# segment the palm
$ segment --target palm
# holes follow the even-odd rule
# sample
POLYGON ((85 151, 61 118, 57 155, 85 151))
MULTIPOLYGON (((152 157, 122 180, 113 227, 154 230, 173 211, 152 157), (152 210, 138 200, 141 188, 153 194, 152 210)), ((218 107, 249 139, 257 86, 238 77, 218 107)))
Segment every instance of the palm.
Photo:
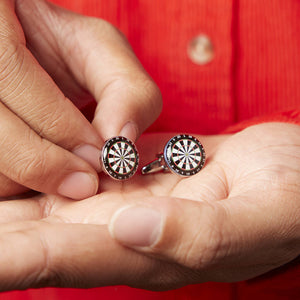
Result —
MULTIPOLYGON (((78 202, 47 195, 41 196, 40 201, 45 201, 57 207, 51 210, 51 214, 72 222, 80 222, 83 220, 88 223, 107 224, 111 215, 117 208, 137 201, 146 197, 174 197, 186 199, 214 201, 222 199, 224 190, 224 183, 227 179, 223 178, 224 173, 219 172, 211 174, 210 181, 214 181, 214 185, 210 187, 204 183, 201 172, 194 176, 187 178, 177 176, 169 172, 162 172, 144 176, 137 174, 128 181, 114 181, 104 174, 100 174, 100 186, 98 195, 78 202), (201 184, 202 189, 198 188, 201 184)), ((165 142, 173 134, 153 134, 142 137, 137 146, 141 154, 141 164, 142 166, 154 159, 156 154, 162 151, 165 142)), ((205 143, 206 152, 212 153, 228 136, 219 136, 217 137, 199 137, 200 140, 205 143)))
MULTIPOLYGON (((65 198, 59 196, 43 194, 25 196, 21 199, 17 196, 8 198, 9 201, 2 201, 0 206, 11 207, 6 213, 1 216, 3 222, 21 220, 37 220, 47 216, 58 216, 62 219, 66 217, 69 222, 76 222, 83 218, 86 223, 88 219, 92 224, 96 214, 100 212, 105 223, 109 217, 111 212, 115 210, 116 206, 121 206, 125 203, 130 202, 139 197, 164 196, 177 197, 198 200, 197 194, 199 190, 199 177, 200 173, 195 176, 188 178, 179 177, 170 173, 165 172, 143 176, 136 174, 131 180, 122 182, 113 180, 104 174, 100 174, 100 183, 99 194, 95 196, 78 202, 65 198), (188 185, 191 189, 185 189, 188 185)), ((138 145, 139 150, 141 153, 141 166, 155 158, 155 154, 160 152, 163 148, 165 141, 173 134, 154 134, 142 137, 138 145)), ((206 151, 212 152, 218 142, 225 140, 225 136, 205 138, 206 143, 206 151)))
MULTIPOLYGON (((158 285, 157 279, 153 278, 153 272, 157 267, 161 269, 162 263, 122 247, 113 241, 107 233, 107 225, 112 215, 118 208, 128 204, 147 201, 147 197, 161 199, 173 197, 209 203, 219 202, 234 215, 239 209, 248 205, 250 210, 257 197, 261 208, 267 208, 271 201, 275 211, 281 201, 287 201, 294 198, 299 199, 299 191, 296 197, 296 185, 300 167, 295 165, 297 149, 297 142, 283 139, 282 132, 280 141, 277 136, 265 138, 266 131, 260 136, 256 129, 232 136, 199 137, 206 150, 208 159, 205 168, 195 176, 183 178, 170 173, 161 173, 145 176, 137 175, 129 181, 125 182, 114 181, 104 174, 100 174, 100 194, 78 202, 52 195, 40 195, 30 199, 1 201, 1 219, 3 223, 11 222, 2 226, 2 234, 4 235, 14 230, 28 234, 28 229, 37 229, 38 235, 33 238, 45 240, 47 251, 55 253, 50 256, 62 256, 70 259, 69 264, 79 264, 79 269, 86 277, 77 281, 56 282, 57 278, 49 277, 48 271, 23 283, 22 288, 34 284, 56 284, 78 286, 92 286, 106 284, 132 284, 133 280, 136 286, 149 287, 158 285), (132 260, 136 261, 133 272, 116 278, 116 263, 119 269, 131 268, 132 260), (282 170, 291 184, 282 185, 282 170), (52 243, 60 245, 61 251, 52 248, 52 243), (262 138, 267 139, 268 147, 263 146, 262 138), (284 192, 289 198, 277 199, 284 192), (88 257, 87 261, 77 258, 83 255, 88 257), (101 271, 104 267, 107 271, 104 277, 101 271), (98 258, 105 255, 105 261, 98 258), (94 249, 91 254, 87 249, 94 249), (89 268, 86 275, 84 268, 89 268)), ((144 136, 138 144, 141 156, 141 166, 153 159, 156 153, 161 151, 166 140, 173 135, 160 134, 144 136)), ((258 269, 252 268, 250 274, 241 272, 237 269, 237 273, 246 277, 262 273, 270 268, 270 264, 279 265, 283 263, 276 255, 274 261, 266 261, 264 266, 256 256, 252 260, 260 265, 258 269)), ((166 263, 164 269, 167 275, 180 269, 187 273, 185 266, 166 263)), ((29 250, 23 234, 18 240, 24 257, 29 250)), ((175 279, 168 285, 174 287, 182 284, 181 279, 175 279)), ((18 248, 9 254, 19 255, 18 248)), ((24 265, 30 270, 30 260, 24 265)), ((228 268, 227 264, 233 263, 229 260, 222 268, 228 268)), ((233 273, 232 278, 238 278, 238 274, 233 273)), ((243 245, 245 249, 249 246, 246 241, 243 245)), ((25 276, 16 273, 11 276, 25 276)), ((3 288, 7 288, 4 281, 3 288)), ((225 270, 221 268, 221 274, 225 270)), ((168 288, 167 284, 162 288, 168 288)), ((287 261, 292 258, 288 256, 287 261)))

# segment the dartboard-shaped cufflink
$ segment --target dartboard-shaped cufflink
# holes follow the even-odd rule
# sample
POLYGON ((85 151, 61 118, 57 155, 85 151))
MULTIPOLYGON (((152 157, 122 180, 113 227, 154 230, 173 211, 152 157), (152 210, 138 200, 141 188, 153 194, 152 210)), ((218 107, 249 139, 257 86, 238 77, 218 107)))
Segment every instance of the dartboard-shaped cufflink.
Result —
POLYGON ((106 141, 102 149, 100 160, 102 164, 103 170, 111 177, 118 180, 123 180, 128 179, 134 175, 138 167, 139 161, 139 155, 135 145, 132 141, 122 136, 118 136, 110 139, 106 141))
POLYGON ((185 134, 180 134, 171 138, 165 145, 163 153, 157 155, 157 159, 148 164, 142 168, 142 174, 147 174, 156 172, 164 170, 164 171, 169 170, 176 174, 183 176, 191 176, 197 174, 203 167, 205 163, 205 152, 203 146, 198 139, 193 136, 185 134))

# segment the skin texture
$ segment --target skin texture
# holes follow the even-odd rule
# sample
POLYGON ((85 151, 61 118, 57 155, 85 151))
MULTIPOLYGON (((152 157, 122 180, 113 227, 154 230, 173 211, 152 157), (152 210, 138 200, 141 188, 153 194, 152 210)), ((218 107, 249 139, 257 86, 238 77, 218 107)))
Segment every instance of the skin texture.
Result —
MULTIPOLYGON (((236 281, 254 277, 292 261, 299 255, 300 243, 300 129, 298 125, 279 123, 267 123, 250 127, 237 134, 221 136, 197 136, 204 145, 207 155, 206 165, 197 175, 187 178, 182 178, 170 173, 163 173, 144 176, 138 174, 128 182, 114 181, 104 174, 100 175, 100 194, 77 202, 62 197, 40 194, 35 197, 15 200, 3 200, 0 204, 0 219, 1 255, 0 286, 2 290, 43 286, 88 287, 122 284, 153 290, 164 290, 178 287, 191 283, 210 281, 236 281), (160 216, 161 221, 154 244, 141 247, 128 243, 131 235, 118 235, 116 224, 119 209, 129 206, 134 209, 153 210, 160 216), (109 229, 123 244, 127 242, 124 247, 110 236, 109 229)), ((152 134, 141 137, 138 143, 142 166, 152 160, 172 134, 152 134)), ((141 228, 148 230, 142 220, 132 228, 132 219, 124 217, 122 221, 126 232, 126 226, 141 235, 141 228)))
POLYGON ((90 18, 75 14, 41 0, 3 0, 0 4, 0 113, 1 120, 0 137, 0 196, 11 196, 32 189, 42 192, 67 196, 74 199, 81 199, 95 194, 98 187, 97 171, 101 171, 98 156, 105 139, 121 134, 134 140, 156 119, 161 109, 161 98, 159 90, 137 60, 124 36, 111 25, 100 19, 90 18), (89 123, 77 108, 94 98, 98 102, 93 125, 89 123), (113 106, 114 114, 110 113, 113 106))

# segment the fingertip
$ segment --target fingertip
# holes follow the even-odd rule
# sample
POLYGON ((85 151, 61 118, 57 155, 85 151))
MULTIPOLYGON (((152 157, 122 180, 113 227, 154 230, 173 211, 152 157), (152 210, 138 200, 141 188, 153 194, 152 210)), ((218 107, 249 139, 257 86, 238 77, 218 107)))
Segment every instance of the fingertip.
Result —
POLYGON ((124 125, 119 134, 121 136, 123 136, 129 139, 134 142, 136 141, 139 135, 139 132, 138 127, 136 123, 132 121, 129 121, 124 125))
POLYGON ((101 171, 100 156, 100 149, 92 145, 85 144, 78 147, 73 150, 72 153, 83 159, 91 165, 98 173, 101 171))
POLYGON ((109 229, 111 236, 121 243, 127 246, 132 247, 149 247, 155 244, 158 240, 161 232, 162 224, 162 217, 160 212, 151 208, 147 207, 131 206, 127 206, 118 210, 113 216, 109 225, 109 229))
POLYGON ((93 124, 100 136, 105 140, 114 136, 121 135, 126 137, 133 141, 136 141, 141 133, 147 128, 156 120, 160 113, 162 108, 162 103, 160 93, 158 88, 153 81, 149 79, 145 80, 132 80, 122 78, 119 79, 117 87, 113 83, 106 87, 105 93, 101 93, 101 98, 97 98, 98 103, 94 117, 93 124))
POLYGON ((84 199, 93 196, 97 193, 98 189, 98 179, 92 174, 81 172, 75 172, 66 176, 60 185, 57 190, 58 194, 62 195, 62 196, 78 200, 84 199))

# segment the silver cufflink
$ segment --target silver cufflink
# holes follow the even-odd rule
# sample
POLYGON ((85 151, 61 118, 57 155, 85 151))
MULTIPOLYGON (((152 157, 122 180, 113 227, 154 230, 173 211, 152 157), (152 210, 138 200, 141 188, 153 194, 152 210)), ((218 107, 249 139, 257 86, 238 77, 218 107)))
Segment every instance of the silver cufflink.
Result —
POLYGON ((142 168, 142 174, 148 174, 161 171, 171 171, 176 174, 183 176, 191 176, 196 174, 203 168, 205 161, 205 152, 203 147, 199 140, 193 136, 184 134, 180 134, 171 138, 166 144, 164 148, 163 153, 157 155, 157 159, 151 162, 142 168))
POLYGON ((101 152, 100 159, 102 165, 102 169, 111 177, 117 180, 123 180, 128 179, 134 175, 138 167, 139 161, 139 155, 135 145, 132 141, 122 136, 118 136, 110 139, 106 141, 103 147, 101 152))

